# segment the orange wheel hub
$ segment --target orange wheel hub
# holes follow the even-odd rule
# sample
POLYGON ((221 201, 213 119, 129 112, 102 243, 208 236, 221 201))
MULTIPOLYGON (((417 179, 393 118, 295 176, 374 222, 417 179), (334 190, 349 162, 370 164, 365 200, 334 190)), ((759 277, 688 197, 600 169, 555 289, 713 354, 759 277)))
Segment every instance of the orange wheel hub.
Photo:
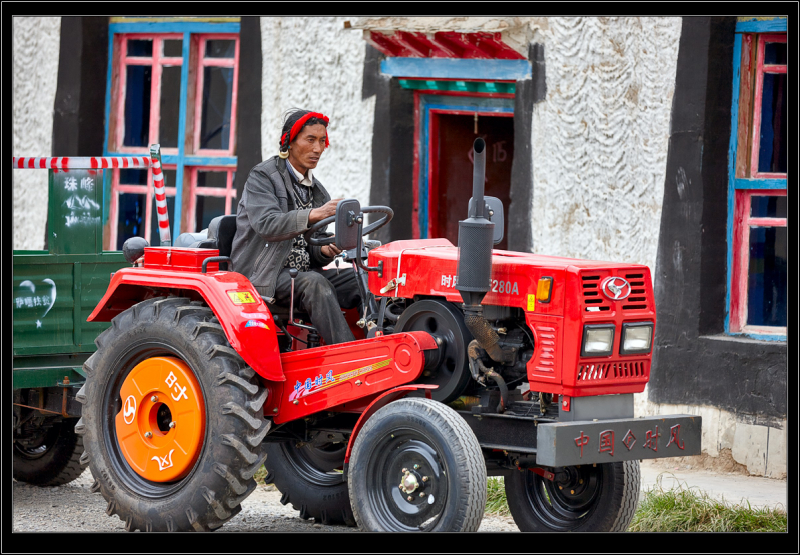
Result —
POLYGON ((182 360, 172 357, 154 357, 143 361, 134 367, 123 383, 120 392, 122 408, 115 418, 116 436, 124 457, 133 470, 145 479, 157 482, 169 482, 185 477, 193 467, 200 453, 205 433, 205 407, 201 388, 193 372, 182 360))

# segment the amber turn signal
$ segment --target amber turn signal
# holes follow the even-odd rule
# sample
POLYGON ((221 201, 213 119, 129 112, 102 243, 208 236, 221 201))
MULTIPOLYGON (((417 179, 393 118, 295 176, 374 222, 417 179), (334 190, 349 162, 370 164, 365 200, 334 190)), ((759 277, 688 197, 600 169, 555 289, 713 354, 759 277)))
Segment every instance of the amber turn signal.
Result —
POLYGON ((539 279, 537 287, 537 301, 543 303, 549 303, 551 298, 551 291, 552 287, 553 279, 552 277, 543 277, 539 279))

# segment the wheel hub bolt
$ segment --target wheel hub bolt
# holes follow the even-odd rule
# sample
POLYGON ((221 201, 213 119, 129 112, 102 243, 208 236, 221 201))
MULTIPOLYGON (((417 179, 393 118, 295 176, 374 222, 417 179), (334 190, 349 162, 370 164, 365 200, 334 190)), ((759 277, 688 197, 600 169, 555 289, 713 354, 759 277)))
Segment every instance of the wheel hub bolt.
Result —
POLYGON ((408 472, 408 469, 407 468, 403 468, 402 471, 404 474, 408 472))
POLYGON ((155 395, 154 394, 151 398, 151 402, 155 403, 156 402, 158 401, 158 397, 155 395))
POLYGON ((144 434, 146 438, 151 438, 152 436, 152 432, 148 431, 146 432, 144 433, 146 434, 144 434))
POLYGON ((423 482, 427 482, 428 481, 428 477, 427 476, 423 476, 422 478, 423 482))
POLYGON ((420 465, 419 467, 419 464, 414 464, 413 468, 416 470, 419 469, 420 465))
POLYGON ((172 421, 171 423, 170 421, 169 428, 171 428, 171 429, 175 428, 175 424, 176 425, 174 421, 172 421))
POLYGON ((407 499, 409 502, 413 501, 412 495, 411 497, 410 494, 407 498, 407 499))
POLYGON ((420 492, 419 495, 419 497, 424 497, 425 495, 425 493, 424 492, 420 492))

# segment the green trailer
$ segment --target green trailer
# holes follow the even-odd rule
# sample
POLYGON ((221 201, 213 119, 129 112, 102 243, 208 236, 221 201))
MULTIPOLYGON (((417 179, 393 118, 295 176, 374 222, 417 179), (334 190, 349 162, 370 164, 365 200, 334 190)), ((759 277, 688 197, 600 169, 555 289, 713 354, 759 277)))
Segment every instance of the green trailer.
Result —
POLYGON ((120 167, 124 164, 151 165, 149 156, 124 158, 14 158, 14 168, 48 168, 49 184, 47 227, 47 251, 14 250, 13 255, 13 440, 13 477, 18 480, 40 485, 60 485, 77 478, 86 466, 81 437, 75 433, 75 426, 82 409, 75 397, 85 380, 82 368, 84 362, 96 349, 94 339, 110 325, 103 322, 87 322, 87 318, 105 293, 112 273, 128 264, 120 251, 103 251, 104 173, 103 167, 120 167))

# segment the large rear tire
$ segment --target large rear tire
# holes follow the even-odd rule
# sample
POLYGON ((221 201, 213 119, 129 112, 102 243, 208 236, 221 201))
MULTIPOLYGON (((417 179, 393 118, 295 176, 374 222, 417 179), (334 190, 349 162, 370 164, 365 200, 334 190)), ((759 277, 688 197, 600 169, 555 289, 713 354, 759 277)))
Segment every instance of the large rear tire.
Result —
POLYGON ((13 477, 19 481, 41 486, 56 486, 68 483, 79 477, 87 466, 79 461, 84 450, 82 438, 75 433, 76 418, 53 417, 44 422, 33 437, 29 437, 24 441, 14 441, 13 460, 13 477))
POLYGON ((387 404, 369 418, 357 436, 350 459, 348 483, 354 516, 360 528, 366 531, 419 531, 464 532, 477 531, 483 518, 487 494, 486 468, 480 445, 470 427, 454 410, 436 401, 420 398, 404 398, 387 404))
POLYGON ((522 532, 556 532, 560 531, 611 532, 622 532, 627 530, 637 508, 640 488, 640 473, 639 460, 592 465, 582 465, 556 469, 556 480, 548 480, 529 470, 513 471, 504 479, 507 501, 512 517, 522 532))
POLYGON ((85 455, 95 480, 93 491, 99 490, 108 503, 107 515, 117 514, 128 531, 215 530, 241 510, 240 503, 257 487, 253 476, 266 457, 262 441, 270 426, 262 415, 267 392, 229 343, 213 312, 201 302, 179 297, 145 300, 112 319, 113 325, 96 339, 98 350, 84 365, 87 381, 77 397, 84 404, 79 429, 84 433, 85 455), (166 457, 156 450, 170 440, 178 446, 166 457))
POLYGON ((343 466, 346 444, 333 444, 314 446, 308 443, 299 447, 294 442, 268 443, 265 465, 267 472, 265 481, 273 483, 282 494, 281 503, 285 505, 289 502, 303 520, 313 518, 318 522, 324 524, 344 524, 350 526, 356 526, 351 507, 347 484, 341 471, 336 471, 343 466))

